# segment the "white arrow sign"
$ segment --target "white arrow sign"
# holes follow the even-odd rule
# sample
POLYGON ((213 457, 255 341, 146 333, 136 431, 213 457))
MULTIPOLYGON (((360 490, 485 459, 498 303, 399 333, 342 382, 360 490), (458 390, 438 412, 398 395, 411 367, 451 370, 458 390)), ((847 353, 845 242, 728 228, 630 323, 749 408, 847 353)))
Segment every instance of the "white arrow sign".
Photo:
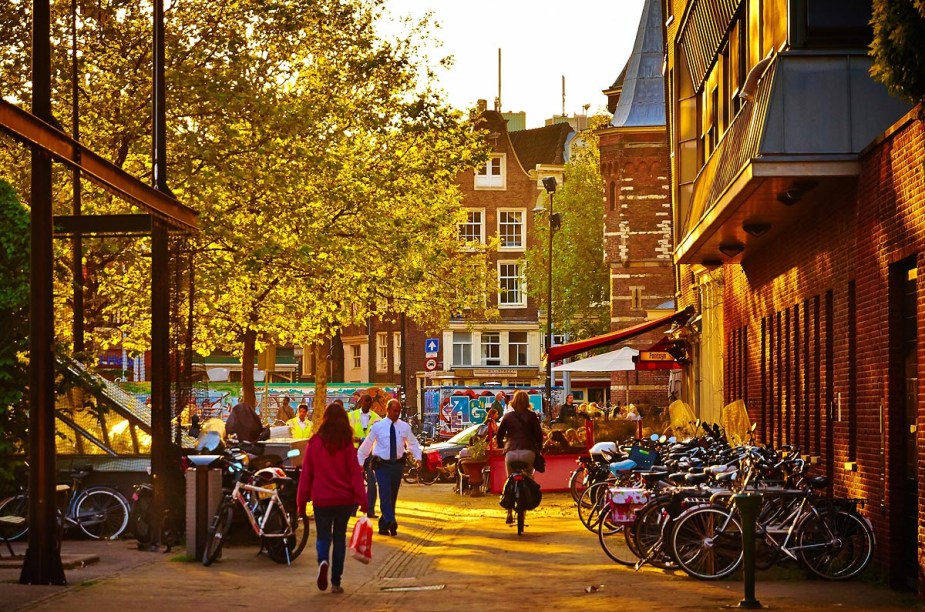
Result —
POLYGON ((427 338, 425 342, 425 357, 437 357, 439 349, 439 338, 427 338))

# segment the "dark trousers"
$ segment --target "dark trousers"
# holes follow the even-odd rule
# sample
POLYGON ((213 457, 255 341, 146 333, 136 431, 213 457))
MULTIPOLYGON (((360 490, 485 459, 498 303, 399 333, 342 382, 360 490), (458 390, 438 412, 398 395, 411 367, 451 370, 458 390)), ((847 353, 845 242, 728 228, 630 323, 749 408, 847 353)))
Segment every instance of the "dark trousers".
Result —
POLYGON ((375 472, 371 466, 371 460, 367 459, 364 465, 365 478, 367 486, 368 506, 368 514, 372 515, 376 513, 376 502, 378 494, 377 487, 377 480, 375 472))
POLYGON ((399 488, 401 484, 404 465, 404 461, 398 461, 394 463, 381 462, 375 473, 379 489, 380 507, 379 530, 384 531, 398 528, 395 511, 399 488))
POLYGON ((313 506, 316 530, 316 539, 317 559, 319 564, 323 561, 329 561, 331 572, 331 584, 340 585, 346 553, 346 531, 350 517, 354 515, 356 506, 345 506, 321 507, 313 506), (329 554, 333 545, 333 554, 329 560, 329 554))

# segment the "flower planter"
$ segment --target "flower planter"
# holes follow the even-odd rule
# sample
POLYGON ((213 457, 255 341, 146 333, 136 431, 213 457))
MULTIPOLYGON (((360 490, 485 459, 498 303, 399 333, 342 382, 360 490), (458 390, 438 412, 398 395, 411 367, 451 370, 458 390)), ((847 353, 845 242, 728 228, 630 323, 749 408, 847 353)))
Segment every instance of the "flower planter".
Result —
POLYGON ((461 459, 458 464, 460 468, 466 475, 468 479, 468 483, 470 487, 476 487, 481 485, 483 480, 483 468, 488 464, 488 460, 461 459))

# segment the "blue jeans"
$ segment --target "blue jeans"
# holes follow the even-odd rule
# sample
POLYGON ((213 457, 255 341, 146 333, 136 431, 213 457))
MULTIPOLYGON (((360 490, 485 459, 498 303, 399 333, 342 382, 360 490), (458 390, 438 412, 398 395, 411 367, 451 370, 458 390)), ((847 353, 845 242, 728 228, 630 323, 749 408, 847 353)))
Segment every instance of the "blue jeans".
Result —
POLYGON ((340 586, 346 553, 346 531, 350 517, 354 515, 356 506, 344 506, 322 507, 313 506, 316 530, 316 539, 317 559, 319 564, 323 561, 329 561, 329 553, 333 545, 333 554, 330 560, 331 576, 331 584, 340 586))
POLYGON ((375 470, 375 474, 379 489, 380 507, 379 530, 384 531, 397 528, 398 524, 396 519, 395 510, 399 489, 401 484, 404 465, 403 460, 395 463, 388 463, 384 462, 375 470))
POLYGON ((377 487, 377 479, 374 471, 370 466, 370 462, 368 459, 364 467, 365 477, 367 486, 368 506, 368 514, 372 515, 376 513, 376 502, 378 494, 377 487))

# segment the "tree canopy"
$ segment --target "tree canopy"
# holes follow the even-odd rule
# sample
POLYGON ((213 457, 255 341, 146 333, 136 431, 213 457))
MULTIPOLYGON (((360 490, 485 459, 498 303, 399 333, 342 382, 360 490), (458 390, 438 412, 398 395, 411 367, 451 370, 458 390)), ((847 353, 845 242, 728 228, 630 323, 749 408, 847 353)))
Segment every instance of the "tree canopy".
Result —
MULTIPOLYGON (((426 327, 437 327, 488 289, 485 253, 459 250, 456 239, 461 197, 453 181, 458 173, 487 159, 484 137, 467 118, 447 105, 419 51, 430 22, 415 23, 403 38, 384 41, 375 30, 385 4, 380 0, 329 0, 283 3, 249 0, 221 4, 176 0, 166 9, 167 38, 168 182, 179 199, 200 212, 200 231, 193 239, 196 273, 195 346, 201 353, 220 348, 241 356, 245 364, 264 343, 314 344, 373 313, 387 317, 402 313, 426 327)), ((105 5, 79 2, 78 34, 82 141, 137 177, 150 175, 151 74, 151 7, 145 3, 118 2, 105 5)), ((108 239, 85 257, 101 303, 97 325, 126 332, 128 347, 142 350, 149 341, 149 263, 146 242, 108 239)), ((28 5, 13 1, 14 10, 0 17, 0 65, 5 83, 19 100, 28 101, 28 5)), ((57 116, 70 116, 68 57, 56 52, 54 84, 57 116)), ((84 203, 88 211, 111 212, 121 205, 104 193, 89 190, 84 203)), ((70 21, 66 3, 53 4, 55 35, 65 41, 70 21)), ((57 205, 66 210, 71 193, 62 185, 57 205)))
POLYGON ((915 103, 925 102, 925 0, 873 0, 872 24, 874 32, 874 37, 870 49, 874 61, 871 71, 872 76, 886 85, 890 92, 908 99, 915 103))

